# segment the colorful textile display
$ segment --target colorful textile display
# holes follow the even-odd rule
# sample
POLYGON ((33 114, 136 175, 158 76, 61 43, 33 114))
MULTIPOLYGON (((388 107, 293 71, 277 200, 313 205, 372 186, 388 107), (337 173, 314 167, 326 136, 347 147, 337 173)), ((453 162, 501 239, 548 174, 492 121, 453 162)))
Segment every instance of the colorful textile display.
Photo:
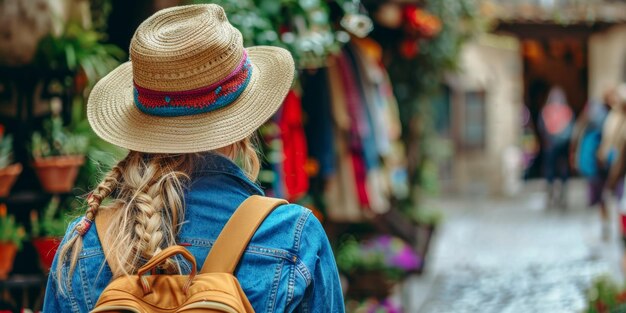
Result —
POLYGON ((280 130, 283 148, 283 153, 282 172, 284 176, 285 194, 285 198, 291 201, 296 200, 306 194, 308 187, 308 177, 306 172, 307 152, 307 144, 302 123, 302 112, 300 98, 294 91, 290 91, 283 103, 281 118, 278 123, 280 130))
POLYGON ((392 192, 390 180, 393 175, 385 168, 386 157, 391 155, 394 147, 399 139, 400 126, 397 105, 393 97, 385 69, 381 66, 379 47, 375 42, 368 39, 362 39, 346 46, 340 54, 329 58, 328 79, 330 86, 332 112, 335 123, 335 144, 338 169, 335 175, 329 176, 325 197, 329 218, 336 221, 359 221, 365 217, 364 212, 384 213, 389 209, 392 192))
POLYGON ((400 186, 406 186, 406 164, 400 140, 401 127, 397 105, 387 73, 382 64, 382 48, 374 41, 367 38, 355 39, 339 53, 328 58, 327 68, 303 71, 300 75, 301 98, 296 91, 291 91, 285 100, 282 108, 263 130, 264 152, 268 161, 261 176, 267 194, 288 199, 293 202, 310 193, 329 219, 336 222, 362 222, 368 215, 384 213, 390 209, 390 199, 406 196, 406 190, 396 190, 400 186))
POLYGON ((307 143, 302 122, 303 115, 299 96, 293 90, 288 93, 279 112, 260 130, 262 138, 262 149, 266 161, 260 174, 259 179, 265 189, 267 195, 286 199, 294 202, 306 195, 309 187, 309 178, 306 170, 307 166, 307 143))
POLYGON ((326 178, 335 173, 336 169, 334 138, 334 129, 333 116, 331 110, 331 103, 328 76, 326 67, 313 71, 308 71, 301 73, 300 77, 302 89, 302 107, 305 116, 306 122, 304 126, 308 147, 308 151, 311 158, 316 161, 319 169, 317 175, 322 178, 326 178))

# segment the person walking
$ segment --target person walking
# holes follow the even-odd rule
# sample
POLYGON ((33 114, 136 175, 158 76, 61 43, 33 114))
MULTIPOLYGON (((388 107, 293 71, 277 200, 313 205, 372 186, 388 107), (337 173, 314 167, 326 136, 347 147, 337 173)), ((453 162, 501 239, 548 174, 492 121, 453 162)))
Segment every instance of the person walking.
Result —
POLYGON ((549 209, 554 206, 567 207, 567 184, 569 176, 569 143, 574 124, 574 115, 566 100, 565 94, 560 87, 553 87, 550 91, 546 103, 540 113, 538 127, 542 144, 544 167, 544 175, 547 182, 547 205, 549 209), (555 181, 558 175, 561 181, 559 193, 555 193, 555 181))
POLYGON ((626 170, 626 155, 624 151, 626 148, 626 85, 622 85, 608 90, 606 96, 607 102, 611 108, 603 127, 603 135, 598 154, 599 161, 606 169, 607 181, 607 185, 609 189, 617 188, 617 190, 621 190, 620 186, 623 182, 623 177, 626 170))
POLYGON ((608 240, 610 235, 609 214, 606 200, 604 196, 604 189, 606 184, 607 172, 601 165, 598 158, 598 154, 602 137, 602 130, 610 108, 608 92, 602 101, 598 101, 590 100, 576 121, 570 147, 571 166, 579 172, 586 179, 588 186, 588 205, 591 207, 598 205, 602 223, 601 236, 604 241, 608 240))
MULTIPOLYGON (((116 164, 86 199, 88 208, 85 215, 70 224, 54 259, 46 290, 43 312, 88 312, 93 309, 102 292, 113 279, 137 274, 138 270, 157 254, 176 245, 184 246, 202 268, 211 249, 222 229, 240 204, 253 195, 263 195, 263 191, 254 182, 259 172, 259 158, 252 139, 256 130, 278 110, 292 83, 295 64, 289 52, 281 48, 260 46, 244 48, 241 33, 230 24, 223 9, 215 4, 174 7, 157 12, 139 26, 130 43, 130 62, 124 63, 97 83, 90 95, 87 106, 88 120, 95 133, 106 141, 129 150, 128 155, 116 164), (108 226, 103 230, 95 221, 98 216, 107 216, 108 226)), ((252 238, 234 272, 245 295, 256 312, 345 312, 337 268, 329 242, 320 223, 308 209, 294 204, 280 205, 266 217, 252 238)), ((172 258, 158 269, 164 272, 196 273, 190 262, 172 258)))
MULTIPOLYGON (((611 108, 610 112, 603 127, 603 135, 598 155, 600 163, 606 170, 606 189, 614 191, 618 203, 618 211, 620 216, 621 232, 621 239, 626 249, 626 205, 624 202, 624 176, 626 172, 626 83, 615 88, 609 89, 606 94, 606 98, 611 108)), ((626 274, 626 251, 622 259, 622 268, 626 274)))

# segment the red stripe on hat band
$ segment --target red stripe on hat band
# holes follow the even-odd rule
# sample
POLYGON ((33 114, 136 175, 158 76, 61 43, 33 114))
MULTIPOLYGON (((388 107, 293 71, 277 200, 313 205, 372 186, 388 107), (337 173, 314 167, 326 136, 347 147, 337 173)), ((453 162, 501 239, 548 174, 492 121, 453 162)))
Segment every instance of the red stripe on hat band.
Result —
POLYGON ((243 58, 239 65, 228 75, 219 81, 208 86, 190 90, 180 91, 159 91, 141 87, 134 82, 136 100, 140 102, 142 106, 149 108, 152 107, 178 106, 193 107, 203 106, 202 103, 209 105, 211 101, 218 97, 229 93, 243 83, 248 75, 250 68, 248 57, 246 51, 244 50, 243 58))

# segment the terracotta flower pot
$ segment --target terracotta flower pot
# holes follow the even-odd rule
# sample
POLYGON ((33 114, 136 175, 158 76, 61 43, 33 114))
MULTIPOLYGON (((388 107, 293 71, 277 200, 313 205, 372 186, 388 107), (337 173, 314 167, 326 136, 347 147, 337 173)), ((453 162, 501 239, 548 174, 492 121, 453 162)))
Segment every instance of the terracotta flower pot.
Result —
POLYGON ((41 267, 44 272, 48 272, 52 264, 54 257, 59 246, 62 238, 52 237, 40 237, 32 240, 32 243, 36 250, 38 254, 40 262, 41 267))
POLYGON ((22 170, 22 165, 18 163, 11 165, 4 168, 0 169, 0 197, 6 197, 9 193, 12 187, 22 170))
POLYGON ((0 280, 3 280, 7 278, 13 267, 14 260, 17 250, 17 246, 11 242, 0 242, 0 280))
POLYGON ((35 159, 33 166, 44 190, 49 193, 65 193, 71 191, 74 185, 80 167, 84 162, 84 156, 60 156, 56 157, 52 157, 35 159))

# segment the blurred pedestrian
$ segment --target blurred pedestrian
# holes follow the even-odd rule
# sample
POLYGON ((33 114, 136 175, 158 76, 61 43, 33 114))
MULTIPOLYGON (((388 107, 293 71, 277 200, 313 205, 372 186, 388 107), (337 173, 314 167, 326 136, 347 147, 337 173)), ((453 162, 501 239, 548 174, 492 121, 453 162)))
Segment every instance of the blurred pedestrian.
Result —
POLYGON ((598 155, 602 137, 602 130, 608 114, 610 107, 608 103, 608 93, 606 93, 602 101, 592 100, 588 101, 584 109, 578 118, 575 125, 572 137, 570 150, 571 166, 577 170, 582 176, 586 178, 588 184, 589 198, 588 205, 591 207, 598 205, 602 222, 602 236, 603 240, 608 240, 609 236, 609 217, 607 205, 604 195, 604 190, 608 171, 599 164, 598 155))
POLYGON ((612 189, 621 187, 626 169, 626 138, 625 134, 626 130, 626 83, 620 86, 609 90, 606 95, 607 102, 611 108, 603 128, 603 135, 598 155, 600 163, 607 168, 607 186, 612 189))
MULTIPOLYGON (((621 235, 623 243, 626 247, 626 206, 623 202, 624 184, 624 177, 626 170, 626 84, 619 85, 619 87, 609 90, 606 95, 607 101, 612 108, 606 120, 603 130, 603 135, 598 157, 600 162, 606 169, 607 180, 606 183, 607 189, 614 190, 619 204, 619 211, 621 223, 621 235)), ((624 270, 626 271, 626 253, 622 261, 624 270)))
POLYGON ((567 102, 564 91, 559 87, 553 87, 550 91, 546 103, 540 113, 538 127, 541 138, 544 164, 544 175, 547 182, 547 204, 549 208, 554 206, 567 207, 567 183, 569 176, 569 144, 573 129, 574 123, 574 114, 567 102), (555 192, 555 181, 558 175, 561 182, 559 192, 555 192))

